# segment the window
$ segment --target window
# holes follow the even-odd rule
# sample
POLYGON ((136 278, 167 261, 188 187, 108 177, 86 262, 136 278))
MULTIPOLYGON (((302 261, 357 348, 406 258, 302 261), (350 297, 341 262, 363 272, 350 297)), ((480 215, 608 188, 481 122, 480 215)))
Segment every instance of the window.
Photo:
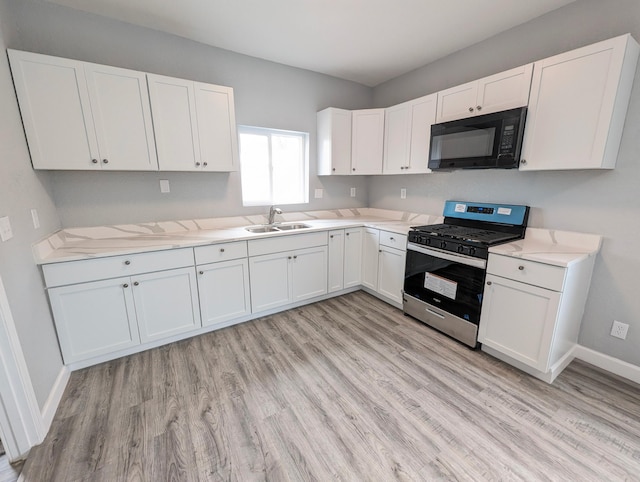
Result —
POLYGON ((263 128, 239 126, 239 144, 243 206, 254 206, 308 203, 308 134, 304 133, 263 128))

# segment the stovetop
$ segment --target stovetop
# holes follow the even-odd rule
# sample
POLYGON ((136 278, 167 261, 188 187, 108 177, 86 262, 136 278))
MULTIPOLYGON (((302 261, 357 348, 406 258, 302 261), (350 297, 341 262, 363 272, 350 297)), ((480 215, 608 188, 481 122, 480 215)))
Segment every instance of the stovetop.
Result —
POLYGON ((413 227, 411 229, 422 233, 437 237, 447 238, 459 241, 464 241, 489 246, 520 238, 521 236, 516 234, 500 232, 487 229, 447 224, 441 224, 437 225, 429 225, 413 227))

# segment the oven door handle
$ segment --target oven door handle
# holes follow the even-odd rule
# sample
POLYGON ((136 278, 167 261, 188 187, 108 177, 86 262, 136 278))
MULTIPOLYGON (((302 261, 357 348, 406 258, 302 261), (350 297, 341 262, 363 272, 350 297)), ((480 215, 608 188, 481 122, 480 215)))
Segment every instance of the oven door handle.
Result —
POLYGON ((426 248, 417 244, 409 242, 407 245, 407 249, 438 258, 482 269, 486 269, 487 260, 479 258, 473 258, 461 255, 447 253, 447 252, 426 248))

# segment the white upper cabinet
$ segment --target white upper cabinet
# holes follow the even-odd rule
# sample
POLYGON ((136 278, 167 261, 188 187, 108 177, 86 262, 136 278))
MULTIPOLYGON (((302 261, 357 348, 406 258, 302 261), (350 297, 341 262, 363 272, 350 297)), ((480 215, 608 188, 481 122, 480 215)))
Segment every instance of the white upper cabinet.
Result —
POLYGON ((351 155, 351 174, 362 175, 382 174, 384 127, 384 119, 385 109, 365 109, 352 111, 352 132, 351 155))
POLYGON ((100 156, 99 160, 103 169, 116 170, 157 170, 157 161, 148 92, 145 74, 141 72, 94 64, 85 63, 84 67, 100 156))
POLYGON ((144 74, 133 71, 26 52, 8 50, 15 85, 34 169, 97 170, 101 169, 120 170, 157 170, 157 164, 146 84, 144 74))
POLYGON ((427 168, 430 142, 430 129, 435 120, 437 101, 437 93, 419 98, 385 109, 384 130, 385 134, 384 141, 384 151, 383 174, 410 174, 432 172, 427 168))
POLYGON ((318 155, 318 175, 346 175, 351 173, 351 146, 352 122, 351 111, 337 108, 327 108, 317 113, 317 133, 318 155))
POLYGON ((519 107, 526 106, 528 102, 532 76, 533 63, 516 68, 448 89, 439 92, 437 109, 436 122, 443 122, 472 116, 492 113, 519 107))
POLYGON ((233 104, 233 92, 231 88, 152 74, 147 74, 157 146, 159 167, 163 171, 231 171, 237 169, 237 146, 235 116, 233 104))
POLYGON ((639 46, 629 34, 538 61, 535 65, 521 158, 520 170, 548 170, 614 168, 616 161, 639 53, 639 46))

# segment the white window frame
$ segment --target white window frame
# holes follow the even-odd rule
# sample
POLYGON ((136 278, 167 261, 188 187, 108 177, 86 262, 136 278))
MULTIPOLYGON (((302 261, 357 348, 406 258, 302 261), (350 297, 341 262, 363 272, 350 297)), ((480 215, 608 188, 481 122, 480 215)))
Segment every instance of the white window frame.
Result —
POLYGON ((280 205, 297 204, 307 204, 309 201, 309 133, 252 126, 239 125, 238 130, 240 166, 240 174, 242 177, 242 163, 241 134, 254 134, 267 136, 269 145, 269 187, 270 199, 258 201, 247 201, 244 190, 244 186, 241 181, 242 198, 243 206, 270 206, 276 204, 280 205), (287 203, 280 202, 274 199, 273 184, 274 184, 273 171, 273 164, 271 144, 272 135, 288 135, 301 138, 303 142, 302 177, 300 181, 302 185, 303 197, 299 202, 287 203))

